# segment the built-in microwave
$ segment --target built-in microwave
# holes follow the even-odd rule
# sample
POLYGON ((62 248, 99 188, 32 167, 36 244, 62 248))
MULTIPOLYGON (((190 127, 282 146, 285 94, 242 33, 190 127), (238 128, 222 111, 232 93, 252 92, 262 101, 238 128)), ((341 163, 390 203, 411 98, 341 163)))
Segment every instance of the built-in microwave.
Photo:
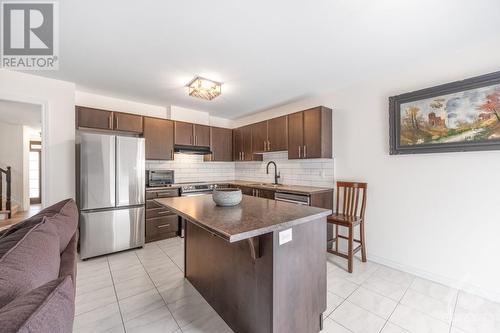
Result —
POLYGON ((174 183, 174 170, 164 170, 157 169, 153 170, 146 170, 146 177, 147 187, 153 187, 166 186, 170 185, 174 183))

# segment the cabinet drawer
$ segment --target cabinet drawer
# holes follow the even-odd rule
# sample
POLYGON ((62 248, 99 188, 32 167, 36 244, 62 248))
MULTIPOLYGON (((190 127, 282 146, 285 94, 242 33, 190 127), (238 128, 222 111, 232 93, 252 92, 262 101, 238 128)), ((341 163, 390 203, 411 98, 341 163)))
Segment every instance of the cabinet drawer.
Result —
POLYGON ((146 193, 146 199, 166 198, 167 197, 175 197, 179 196, 179 189, 177 188, 169 188, 171 189, 153 190, 147 190, 146 193))
POLYGON ((178 217, 175 215, 170 215, 172 216, 150 219, 146 219, 146 236, 151 236, 159 234, 170 233, 178 231, 178 217))
POLYGON ((175 213, 174 213, 168 209, 163 207, 159 207, 161 208, 147 209, 146 212, 146 217, 147 219, 152 218, 165 217, 171 215, 175 215, 175 213))
POLYGON ((152 199, 150 200, 146 200, 146 209, 150 210, 149 209, 161 208, 163 207, 152 199))

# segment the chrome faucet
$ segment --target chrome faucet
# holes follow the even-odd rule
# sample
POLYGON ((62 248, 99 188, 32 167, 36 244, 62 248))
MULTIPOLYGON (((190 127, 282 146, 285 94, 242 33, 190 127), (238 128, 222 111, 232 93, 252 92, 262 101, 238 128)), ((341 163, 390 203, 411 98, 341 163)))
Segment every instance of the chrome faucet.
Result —
POLYGON ((280 177, 280 173, 277 172, 277 167, 275 162, 273 161, 269 161, 266 167, 266 173, 269 174, 269 165, 272 164, 274 165, 275 172, 274 177, 274 184, 276 185, 278 184, 278 180, 280 177))

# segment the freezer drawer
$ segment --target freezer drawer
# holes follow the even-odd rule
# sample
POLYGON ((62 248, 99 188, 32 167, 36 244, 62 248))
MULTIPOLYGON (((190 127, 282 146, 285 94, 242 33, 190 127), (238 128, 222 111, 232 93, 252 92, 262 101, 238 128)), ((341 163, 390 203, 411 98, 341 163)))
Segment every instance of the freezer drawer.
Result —
POLYGON ((137 247, 144 245, 145 239, 145 210, 142 205, 141 207, 127 208, 93 212, 81 212, 80 217, 80 254, 82 259, 86 259, 92 257, 137 247))

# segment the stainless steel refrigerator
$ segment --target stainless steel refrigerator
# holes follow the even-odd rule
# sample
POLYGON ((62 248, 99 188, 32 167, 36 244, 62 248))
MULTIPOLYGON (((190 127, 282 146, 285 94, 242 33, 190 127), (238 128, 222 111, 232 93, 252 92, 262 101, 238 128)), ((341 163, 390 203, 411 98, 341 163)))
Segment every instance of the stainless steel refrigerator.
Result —
POLYGON ((143 138, 84 132, 78 131, 77 136, 77 198, 80 210, 80 257, 84 259, 137 247, 143 246, 145 241, 145 151, 143 138))

